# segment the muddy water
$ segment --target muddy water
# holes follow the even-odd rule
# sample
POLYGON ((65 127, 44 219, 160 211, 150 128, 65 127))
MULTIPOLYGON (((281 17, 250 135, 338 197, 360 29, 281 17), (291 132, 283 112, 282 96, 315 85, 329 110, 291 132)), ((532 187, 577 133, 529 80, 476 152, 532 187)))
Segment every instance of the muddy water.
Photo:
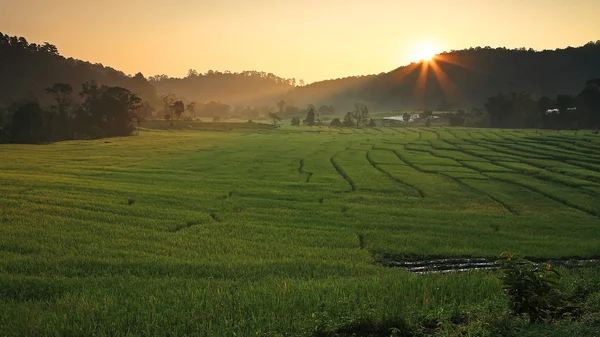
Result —
MULTIPOLYGON (((446 259, 438 259, 415 261, 405 261, 390 259, 386 259, 382 261, 382 265, 388 267, 395 267, 404 268, 416 274, 437 273, 462 272, 472 270, 494 270, 500 268, 500 263, 494 260, 483 258, 450 258, 446 259)), ((556 266, 577 267, 600 264, 600 259, 566 259, 562 260, 550 260, 544 261, 538 260, 537 262, 549 263, 556 266)))

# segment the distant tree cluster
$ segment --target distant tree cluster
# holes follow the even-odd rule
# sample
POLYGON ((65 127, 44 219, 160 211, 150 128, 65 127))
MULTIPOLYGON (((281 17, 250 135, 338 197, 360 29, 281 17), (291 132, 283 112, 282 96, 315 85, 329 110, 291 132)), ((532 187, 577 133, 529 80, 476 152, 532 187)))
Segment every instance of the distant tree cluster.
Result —
POLYGON ((52 97, 54 103, 45 110, 35 99, 25 99, 14 103, 5 108, 0 110, 0 140, 13 143, 33 143, 50 142, 74 139, 95 139, 99 138, 131 135, 135 129, 135 123, 141 121, 139 114, 146 106, 137 95, 125 88, 102 85, 98 85, 94 82, 85 82, 79 94, 80 104, 74 105, 73 89, 69 84, 57 83, 46 89, 47 94, 52 97))
POLYGON ((158 91, 163 93, 174 92, 179 96, 186 97, 192 101, 199 102, 226 102, 233 105, 248 106, 246 105, 261 106, 274 101, 296 87, 298 82, 294 78, 288 79, 280 77, 270 73, 255 71, 248 71, 238 72, 209 70, 204 74, 190 68, 187 76, 183 78, 173 78, 166 75, 157 75, 149 77, 149 81, 153 84, 158 91))
POLYGON ((360 126, 373 126, 374 122, 373 120, 369 118, 369 109, 365 104, 361 103, 355 103, 353 110, 347 112, 342 123, 345 127, 360 126))
POLYGON ((470 114, 460 111, 450 114, 449 119, 450 125, 483 126, 487 126, 495 128, 533 128, 560 129, 600 129, 600 79, 587 81, 582 91, 576 96, 566 94, 558 95, 554 98, 542 97, 536 100, 529 93, 499 94, 488 98, 484 105, 484 111, 475 108, 470 114))

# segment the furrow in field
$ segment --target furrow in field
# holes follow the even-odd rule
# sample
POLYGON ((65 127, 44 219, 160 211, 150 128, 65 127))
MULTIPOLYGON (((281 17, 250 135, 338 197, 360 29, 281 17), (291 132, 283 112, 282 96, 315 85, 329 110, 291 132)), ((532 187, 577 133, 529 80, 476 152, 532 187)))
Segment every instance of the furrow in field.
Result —
POLYGON ((343 179, 347 181, 351 188, 351 192, 352 192, 356 191, 356 187, 354 183, 350 177, 344 172, 340 165, 336 162, 335 157, 339 152, 330 157, 330 161, 332 165, 338 173, 338 174, 342 176, 343 179))

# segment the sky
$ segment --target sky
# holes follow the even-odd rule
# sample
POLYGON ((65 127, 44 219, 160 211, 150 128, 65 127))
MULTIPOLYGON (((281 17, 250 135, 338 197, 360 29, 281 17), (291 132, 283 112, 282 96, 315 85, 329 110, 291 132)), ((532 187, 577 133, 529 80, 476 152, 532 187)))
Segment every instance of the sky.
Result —
POLYGON ((321 80, 386 72, 418 60, 422 45, 431 45, 435 51, 455 50, 479 46, 518 48, 551 49, 579 46, 591 41, 600 40, 600 0, 367 0, 61 0, 0 0, 0 33, 23 36, 31 43, 49 42, 57 46, 61 55, 103 64, 130 74, 141 72, 145 75, 165 74, 174 77, 184 77, 191 68, 203 73, 208 70, 231 71, 255 70, 269 72, 282 77, 302 79, 308 83, 321 80))

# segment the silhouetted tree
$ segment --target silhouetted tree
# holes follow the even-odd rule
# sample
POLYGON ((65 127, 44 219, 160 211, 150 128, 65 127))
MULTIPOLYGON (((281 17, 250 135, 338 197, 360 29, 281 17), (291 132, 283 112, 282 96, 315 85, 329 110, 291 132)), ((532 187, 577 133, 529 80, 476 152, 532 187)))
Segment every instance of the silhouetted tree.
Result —
POLYGON ((271 113, 271 111, 268 115, 274 125, 277 125, 280 120, 281 122, 281 118, 275 113, 271 113))
POLYGON ((48 126, 51 130, 51 134, 50 138, 53 140, 69 139, 69 135, 72 131, 70 128, 72 124, 69 119, 70 115, 69 109, 71 105, 72 101, 71 95, 73 91, 71 85, 64 83, 56 83, 50 87, 46 88, 46 92, 53 98, 56 103, 51 106, 51 113, 49 116, 48 126))
POLYGON ((291 125, 294 126, 299 126, 300 124, 300 119, 296 117, 293 117, 291 120, 291 125))
POLYGON ((68 117, 69 112, 68 110, 72 102, 71 95, 73 91, 71 85, 64 83, 58 83, 58 82, 50 87, 46 88, 46 92, 51 95, 54 100, 55 100, 56 104, 50 107, 57 112, 60 117, 65 121, 68 117))
POLYGON ((196 110, 195 112, 196 104, 195 102, 190 102, 186 107, 187 112, 195 119, 196 115, 196 110))
POLYGON ((600 79, 587 81, 584 88, 578 97, 580 103, 579 107, 580 111, 579 112, 582 117, 580 118, 585 125, 596 129, 600 128, 600 79))
POLYGON ((344 115, 343 125, 346 127, 351 127, 355 125, 352 112, 347 112, 345 116, 344 115))
POLYGON ((181 101, 176 101, 173 103, 172 110, 178 121, 180 119, 182 115, 185 110, 185 106, 183 102, 181 101))
POLYGON ((358 127, 359 126, 366 126, 368 123, 368 117, 369 111, 366 105, 362 103, 354 103, 354 109, 350 112, 352 112, 352 118, 358 127))
POLYGON ((315 110, 314 106, 310 105, 308 108, 307 115, 306 119, 304 120, 304 124, 308 126, 313 126, 315 123, 315 110))
POLYGON ((136 129, 132 122, 137 118, 137 113, 141 106, 141 100, 137 95, 126 89, 121 87, 110 87, 105 85, 99 86, 94 82, 83 84, 80 96, 84 99, 78 117, 86 123, 88 127, 93 125, 102 129, 105 133, 107 137, 122 136, 128 136, 136 129))
POLYGON ((44 119, 44 113, 37 101, 27 101, 19 104, 14 113, 10 129, 11 142, 16 143, 38 143, 45 140, 44 119))
POLYGON ((342 123, 339 118, 335 117, 337 118, 333 118, 330 123, 330 127, 341 127, 342 125, 342 123))

